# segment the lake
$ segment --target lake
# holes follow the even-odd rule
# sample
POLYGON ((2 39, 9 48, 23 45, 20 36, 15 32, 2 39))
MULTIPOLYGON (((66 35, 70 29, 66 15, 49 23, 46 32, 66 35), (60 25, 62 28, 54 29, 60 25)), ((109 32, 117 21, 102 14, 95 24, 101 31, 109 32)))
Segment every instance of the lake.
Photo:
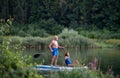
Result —
MULTIPOLYGON (((118 74, 120 74, 120 51, 119 49, 103 48, 91 49, 81 48, 83 49, 79 48, 68 48, 66 49, 59 49, 59 54, 58 65, 62 65, 62 63, 64 60, 64 55, 66 51, 69 51, 71 56, 71 60, 74 61, 76 59, 78 59, 79 60, 81 64, 89 65, 89 61, 90 62, 92 61, 94 57, 98 58, 98 61, 100 69, 101 70, 105 73, 107 71, 108 67, 112 67, 113 71, 115 75, 118 74)), ((29 55, 30 55, 34 56, 35 54, 40 53, 40 57, 36 58, 33 57, 33 61, 37 63, 38 64, 45 64, 50 65, 51 60, 52 56, 49 50, 49 49, 42 50, 38 49, 27 49, 25 53, 29 55)))

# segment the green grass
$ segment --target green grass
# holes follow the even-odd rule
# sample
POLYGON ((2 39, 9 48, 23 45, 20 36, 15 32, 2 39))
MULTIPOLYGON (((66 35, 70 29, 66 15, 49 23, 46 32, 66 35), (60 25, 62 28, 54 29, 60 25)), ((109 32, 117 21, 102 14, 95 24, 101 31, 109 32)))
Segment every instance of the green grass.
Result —
POLYGON ((108 39, 103 41, 106 42, 104 43, 111 45, 113 45, 115 47, 120 48, 120 39, 108 39))
MULTIPOLYGON (((110 39, 106 40, 102 39, 92 39, 85 37, 82 35, 78 34, 78 32, 71 29, 70 30, 68 29, 64 29, 61 34, 57 35, 59 36, 59 41, 58 39, 59 44, 64 46, 67 47, 77 47, 75 46, 83 47, 87 47, 94 48, 98 47, 96 48, 101 47, 119 47, 120 45, 120 40, 118 39, 110 39)), ((9 36, 11 40, 11 44, 13 45, 17 43, 21 43, 23 46, 32 47, 30 46, 35 47, 39 46, 44 47, 48 47, 48 45, 50 42, 54 37, 55 36, 50 35, 52 36, 44 37, 25 37, 13 36, 9 36)), ((1 38, 0 39, 0 40, 7 39, 6 35, 5 37, 1 38)))
POLYGON ((95 71, 91 70, 87 69, 89 70, 83 69, 79 69, 81 70, 66 71, 54 71, 48 72, 45 74, 43 74, 43 77, 46 78, 116 78, 112 75, 114 74, 104 74, 100 71, 99 70, 95 71))

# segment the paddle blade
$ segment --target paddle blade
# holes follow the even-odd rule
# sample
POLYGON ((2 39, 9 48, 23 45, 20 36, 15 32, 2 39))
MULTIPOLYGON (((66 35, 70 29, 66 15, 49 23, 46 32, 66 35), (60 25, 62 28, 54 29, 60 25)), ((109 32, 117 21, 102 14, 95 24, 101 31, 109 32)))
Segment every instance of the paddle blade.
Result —
POLYGON ((34 58, 38 58, 40 55, 41 54, 36 54, 35 53, 34 58))

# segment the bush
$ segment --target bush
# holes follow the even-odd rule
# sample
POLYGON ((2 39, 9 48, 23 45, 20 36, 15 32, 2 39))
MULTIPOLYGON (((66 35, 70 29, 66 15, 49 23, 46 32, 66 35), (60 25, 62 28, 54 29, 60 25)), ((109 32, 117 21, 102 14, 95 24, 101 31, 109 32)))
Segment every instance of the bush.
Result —
POLYGON ((8 39, 10 38, 6 39, 3 41, 1 46, 0 47, 0 78, 43 78, 41 75, 37 75, 35 71, 31 68, 32 66, 32 64, 30 64, 30 58, 32 57, 28 56, 23 56, 21 52, 22 52, 21 49, 22 49, 19 45, 19 44, 15 46, 11 49, 9 43, 10 45, 10 41, 8 39))
POLYGON ((120 33, 110 33, 107 38, 110 39, 120 39, 120 33))
POLYGON ((90 46, 95 46, 94 42, 86 37, 83 36, 78 34, 78 32, 73 30, 74 29, 67 30, 69 29, 64 29, 60 35, 59 34, 60 40, 58 41, 62 44, 69 46, 78 46, 76 45, 81 46, 87 46, 85 47, 90 46))
POLYGON ((48 34, 57 35, 55 34, 60 34, 63 28, 63 26, 58 24, 52 17, 51 19, 45 20, 40 20, 40 22, 36 24, 38 25, 40 29, 44 29, 48 34))
POLYGON ((25 31, 21 30, 18 32, 18 34, 19 36, 24 37, 27 35, 25 31))

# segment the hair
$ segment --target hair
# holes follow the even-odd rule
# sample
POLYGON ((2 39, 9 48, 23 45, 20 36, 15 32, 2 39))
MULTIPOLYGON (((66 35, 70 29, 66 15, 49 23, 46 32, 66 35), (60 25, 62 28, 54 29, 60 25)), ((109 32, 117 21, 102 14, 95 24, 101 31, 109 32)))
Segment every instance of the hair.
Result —
POLYGON ((55 38, 59 36, 55 35, 54 38, 55 38))
POLYGON ((68 55, 69 52, 66 52, 65 55, 65 56, 69 56, 68 55))
POLYGON ((54 37, 54 39, 55 41, 57 37, 58 40, 58 36, 56 34, 54 37))

